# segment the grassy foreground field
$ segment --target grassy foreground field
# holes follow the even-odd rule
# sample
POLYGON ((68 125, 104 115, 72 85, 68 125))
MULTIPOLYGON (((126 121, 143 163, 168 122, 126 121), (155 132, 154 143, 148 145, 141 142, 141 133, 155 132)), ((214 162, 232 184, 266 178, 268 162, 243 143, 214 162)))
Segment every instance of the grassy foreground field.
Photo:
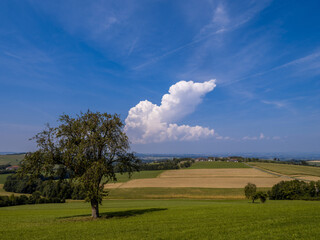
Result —
POLYGON ((320 177, 320 167, 304 166, 299 165, 283 164, 271 163, 255 162, 251 162, 247 164, 268 170, 282 174, 292 176, 307 175, 312 176, 316 176, 320 177))
POLYGON ((203 169, 220 168, 250 168, 250 167, 241 162, 225 162, 223 161, 219 162, 211 161, 213 162, 206 161, 202 161, 204 162, 196 162, 190 167, 187 169, 203 169))
POLYGON ((132 239, 244 239, 319 239, 320 207, 319 202, 293 201, 269 201, 264 204, 252 204, 245 200, 239 201, 179 200, 106 200, 101 208, 102 218, 97 220, 89 220, 90 209, 88 203, 74 202, 63 204, 28 205, 0 208, 0 239, 132 239))

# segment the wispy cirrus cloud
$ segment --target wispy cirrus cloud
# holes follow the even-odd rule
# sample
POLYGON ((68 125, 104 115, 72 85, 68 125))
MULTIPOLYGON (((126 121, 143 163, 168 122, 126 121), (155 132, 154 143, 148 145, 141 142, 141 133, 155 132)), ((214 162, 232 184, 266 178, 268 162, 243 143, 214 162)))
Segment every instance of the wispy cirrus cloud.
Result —
POLYGON ((225 4, 219 3, 213 6, 212 13, 210 21, 200 28, 193 38, 193 40, 179 46, 158 56, 156 56, 143 63, 133 67, 133 70, 138 70, 143 68, 149 65, 157 62, 164 58, 176 53, 180 51, 193 46, 199 43, 204 42, 212 37, 216 35, 220 35, 237 29, 243 25, 248 22, 253 18, 261 11, 269 5, 273 1, 269 0, 259 1, 254 3, 250 2, 247 4, 247 8, 241 13, 237 12, 237 14, 233 13, 229 13, 225 4))
POLYGON ((281 108, 286 106, 286 103, 285 103, 281 101, 272 101, 262 100, 261 102, 268 105, 272 105, 278 107, 276 108, 281 108))
POLYGON ((246 136, 241 139, 244 140, 254 141, 261 140, 271 140, 269 139, 275 140, 279 140, 282 138, 278 136, 269 137, 271 136, 265 136, 264 133, 260 133, 260 135, 258 136, 246 136))
POLYGON ((295 69, 295 71, 296 71, 302 67, 303 69, 308 70, 318 70, 320 66, 320 52, 317 47, 317 49, 310 53, 302 57, 289 61, 285 63, 269 69, 264 71, 259 72, 251 75, 229 81, 227 83, 223 83, 226 85, 245 80, 251 78, 259 77, 275 71, 288 68, 294 66, 299 68, 295 69))
POLYGON ((201 83, 196 83, 192 81, 181 81, 171 86, 168 94, 163 95, 160 107, 147 100, 139 102, 135 107, 131 108, 125 121, 125 130, 133 143, 145 143, 171 141, 184 141, 197 140, 201 138, 209 137, 214 135, 214 131, 215 130, 200 126, 178 125, 175 122, 181 119, 195 110, 196 106, 200 104, 204 95, 216 88, 215 79, 201 83))

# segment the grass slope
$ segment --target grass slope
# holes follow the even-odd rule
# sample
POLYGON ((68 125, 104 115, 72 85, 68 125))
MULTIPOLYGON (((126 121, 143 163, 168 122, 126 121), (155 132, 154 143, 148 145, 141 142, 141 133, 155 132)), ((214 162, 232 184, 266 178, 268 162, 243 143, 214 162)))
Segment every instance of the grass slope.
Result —
POLYGON ((196 162, 189 168, 187 169, 204 169, 221 168, 251 168, 243 163, 239 162, 214 162, 204 161, 202 162, 196 162))
POLYGON ((59 204, 28 205, 0 208, 0 239, 86 239, 208 239, 269 239, 319 239, 320 207, 319 202, 289 201, 269 201, 264 204, 251 204, 246 201, 165 200, 107 200, 100 209, 104 218, 97 220, 89 220, 90 208, 88 203, 78 202, 59 204))
POLYGON ((305 175, 316 176, 320 177, 320 167, 302 166, 298 165, 284 164, 255 162, 251 162, 247 164, 254 166, 282 174, 291 176, 294 175, 305 175))
POLYGON ((18 165, 23 158, 24 158, 25 154, 11 154, 9 155, 0 155, 0 165, 9 164, 14 165, 18 165))
POLYGON ((6 180, 6 178, 10 175, 12 174, 0 174, 0 184, 4 184, 6 180))

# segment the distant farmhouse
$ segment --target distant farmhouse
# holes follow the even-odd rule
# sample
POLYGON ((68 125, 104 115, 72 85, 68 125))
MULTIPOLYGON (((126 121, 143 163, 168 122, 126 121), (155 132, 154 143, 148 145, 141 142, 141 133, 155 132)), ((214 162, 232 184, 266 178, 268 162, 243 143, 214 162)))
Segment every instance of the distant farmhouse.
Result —
POLYGON ((12 170, 10 171, 14 170, 18 170, 19 168, 19 166, 15 165, 14 166, 10 166, 5 169, 8 170, 12 170))
POLYGON ((208 159, 206 158, 196 158, 195 161, 196 162, 208 161, 208 159))

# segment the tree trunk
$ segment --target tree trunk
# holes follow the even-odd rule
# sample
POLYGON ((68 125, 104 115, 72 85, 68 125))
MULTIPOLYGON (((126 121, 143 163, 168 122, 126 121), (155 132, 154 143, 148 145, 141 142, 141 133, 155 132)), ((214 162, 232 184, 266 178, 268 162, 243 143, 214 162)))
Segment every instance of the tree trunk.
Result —
POLYGON ((92 218, 98 218, 99 216, 99 206, 98 201, 94 200, 91 200, 92 214, 92 218))

